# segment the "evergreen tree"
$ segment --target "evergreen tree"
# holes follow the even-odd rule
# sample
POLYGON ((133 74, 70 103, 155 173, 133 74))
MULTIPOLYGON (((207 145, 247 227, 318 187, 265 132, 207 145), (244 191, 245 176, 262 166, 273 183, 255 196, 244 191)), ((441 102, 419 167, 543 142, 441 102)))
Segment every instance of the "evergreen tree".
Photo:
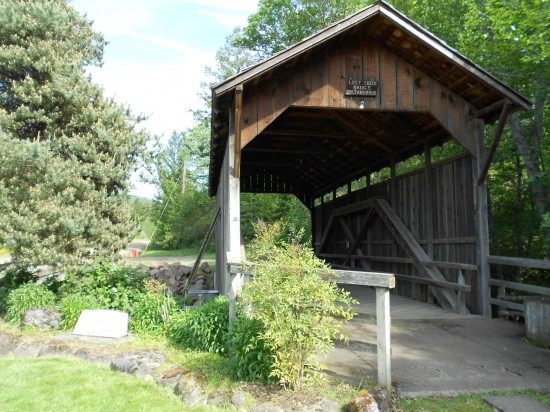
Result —
POLYGON ((85 259, 109 257, 128 244, 136 230, 127 196, 130 174, 139 159, 147 138, 146 134, 136 131, 136 125, 141 119, 132 115, 128 109, 103 96, 103 91, 84 74, 87 65, 101 65, 105 41, 101 35, 93 31, 90 21, 80 15, 63 0, 5 0, 0 3, 0 137, 3 150, 0 154, 0 245, 10 248, 14 263, 21 266, 48 264, 64 266, 76 265, 85 259))

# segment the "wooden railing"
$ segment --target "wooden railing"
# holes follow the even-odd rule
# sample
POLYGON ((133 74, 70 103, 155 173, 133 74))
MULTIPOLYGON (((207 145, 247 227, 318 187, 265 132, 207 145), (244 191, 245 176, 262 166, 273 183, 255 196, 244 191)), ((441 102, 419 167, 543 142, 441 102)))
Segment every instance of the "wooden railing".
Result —
MULTIPOLYGON (((490 303, 501 308, 517 311, 520 316, 525 312, 525 305, 523 301, 524 296, 514 296, 518 301, 507 300, 506 289, 510 289, 534 295, 546 296, 550 296, 550 288, 492 278, 490 278, 489 283, 491 286, 495 286, 499 288, 499 292, 496 298, 490 297, 490 303)), ((550 260, 542 260, 522 258, 495 256, 489 256, 487 261, 491 264, 524 268, 531 268, 545 270, 550 270, 550 260)))
MULTIPOLYGON (((377 332, 377 355, 378 383, 386 389, 389 395, 391 393, 391 340, 390 331, 391 327, 390 308, 390 289, 395 287, 395 275, 387 273, 345 270, 332 270, 335 275, 334 281, 340 284, 348 284, 374 287, 376 292, 376 310, 377 332)), ((245 269, 240 265, 230 264, 229 269, 232 284, 234 276, 254 276, 253 270, 245 269)))
MULTIPOLYGON (((457 293, 457 313, 461 314, 465 314, 469 313, 466 304, 466 293, 470 293, 472 289, 470 285, 466 285, 463 270, 477 271, 477 265, 451 262, 435 261, 430 260, 420 262, 426 266, 450 269, 458 269, 457 283, 452 282, 422 277, 399 274, 394 274, 395 278, 404 281, 436 287, 449 289, 457 293)), ((413 263, 413 259, 407 258, 372 256, 359 255, 351 257, 358 260, 387 262, 396 263, 413 263)), ((344 255, 321 253, 318 257, 325 258, 342 258, 344 255)), ((333 264, 333 268, 340 268, 340 266, 333 264)))

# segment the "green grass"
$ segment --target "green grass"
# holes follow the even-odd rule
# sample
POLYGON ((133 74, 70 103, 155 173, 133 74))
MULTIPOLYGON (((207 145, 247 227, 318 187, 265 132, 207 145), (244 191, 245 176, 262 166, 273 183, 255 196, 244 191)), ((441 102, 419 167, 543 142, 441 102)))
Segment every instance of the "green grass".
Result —
POLYGON ((486 396, 496 396, 500 395, 511 396, 515 395, 522 396, 527 396, 537 400, 545 405, 550 406, 550 393, 543 394, 530 391, 516 392, 512 393, 496 392, 472 395, 460 395, 456 397, 439 398, 435 397, 419 398, 397 400, 394 405, 394 408, 403 412, 419 412, 423 411, 444 412, 461 412, 466 411, 493 412, 493 408, 482 399, 486 396))
MULTIPOLYGON (((169 250, 148 250, 145 252, 140 254, 140 257, 150 258, 159 257, 182 256, 197 256, 199 252, 199 248, 183 248, 185 249, 169 250)), ((208 251, 204 253, 203 259, 215 259, 215 252, 210 252, 208 251)))
POLYGON ((191 411, 208 409, 189 409, 168 389, 159 387, 154 383, 112 371, 105 366, 89 364, 76 359, 54 358, 41 358, 37 359, 0 359, 0 388, 0 409, 7 411, 114 411, 191 411))

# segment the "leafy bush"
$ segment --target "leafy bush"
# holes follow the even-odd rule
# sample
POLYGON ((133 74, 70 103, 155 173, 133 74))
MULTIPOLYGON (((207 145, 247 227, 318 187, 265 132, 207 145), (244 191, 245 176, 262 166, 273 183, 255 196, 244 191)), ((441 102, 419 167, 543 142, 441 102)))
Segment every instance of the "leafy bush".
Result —
POLYGON ((229 327, 226 344, 230 361, 230 365, 232 370, 238 379, 250 381, 259 381, 265 383, 270 382, 270 375, 273 358, 272 352, 262 337, 265 332, 265 328, 260 320, 243 316, 234 320, 229 327))
POLYGON ((35 273, 27 269, 22 270, 17 268, 10 268, 0 273, 0 276, 4 275, 0 280, 0 313, 6 313, 7 309, 7 303, 10 292, 16 289, 25 283, 34 282, 38 279, 35 273))
POLYGON ((10 292, 7 301, 7 306, 6 321, 16 324, 21 324, 23 316, 28 310, 38 308, 56 308, 56 296, 44 286, 33 283, 27 283, 10 292))
POLYGON ((334 282, 329 281, 330 271, 323 261, 314 256, 311 250, 298 243, 291 244, 280 241, 281 224, 257 226, 257 236, 250 250, 252 258, 258 260, 253 281, 243 287, 240 303, 241 307, 249 306, 247 315, 262 322, 266 330, 259 335, 273 354, 273 363, 271 369, 271 376, 278 379, 281 383, 299 389, 305 374, 319 367, 308 363, 313 355, 320 351, 325 353, 333 347, 335 338, 346 338, 339 332, 344 320, 350 320, 353 316, 350 306, 354 301, 347 293, 339 289, 334 282))
POLYGON ((63 298, 60 303, 61 314, 62 314, 61 328, 65 330, 73 330, 81 314, 84 309, 99 309, 98 302, 93 298, 94 297, 76 294, 72 294, 63 298))
POLYGON ((65 282, 60 288, 60 295, 65 296, 72 294, 76 294, 95 299, 97 308, 118 310, 126 312, 130 312, 133 305, 140 294, 145 293, 145 289, 143 283, 143 276, 135 270, 130 268, 118 265, 111 262, 105 261, 100 263, 95 267, 68 273, 65 282))
POLYGON ((160 337, 165 336, 171 319, 177 310, 177 305, 174 299, 169 294, 167 286, 153 279, 149 279, 144 282, 146 287, 146 293, 139 295, 133 305, 130 317, 130 327, 133 332, 144 335, 156 336, 160 337))
POLYGON ((172 343, 188 348, 218 354, 223 354, 226 352, 225 345, 225 341, 228 329, 229 319, 229 302, 227 296, 221 296, 211 300, 196 308, 192 308, 185 311, 174 317, 169 329, 169 336, 172 343))

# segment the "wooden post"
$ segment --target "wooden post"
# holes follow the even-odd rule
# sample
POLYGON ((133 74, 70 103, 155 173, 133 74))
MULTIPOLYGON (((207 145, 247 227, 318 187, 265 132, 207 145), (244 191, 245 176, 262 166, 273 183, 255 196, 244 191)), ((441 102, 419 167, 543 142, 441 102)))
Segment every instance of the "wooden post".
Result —
MULTIPOLYGON (((487 183, 485 180, 482 184, 474 186, 475 216, 477 250, 476 257, 478 268, 478 289, 480 298, 478 308, 480 315, 491 318, 490 291, 489 281, 490 275, 490 269, 488 261, 489 251, 488 205, 487 202, 487 183)), ((475 165, 473 165, 474 181, 477 182, 485 161, 485 145, 484 120, 476 119, 476 131, 477 153, 475 165)))
POLYGON ((377 333, 377 356, 378 378, 378 384, 386 389, 389 397, 391 394, 391 338, 390 295, 389 290, 395 287, 395 278, 394 274, 375 272, 340 270, 332 270, 338 275, 337 282, 341 284, 349 284, 367 286, 373 286, 376 291, 376 311, 377 333))
POLYGON ((224 229, 225 235, 226 265, 224 269, 226 274, 226 278, 229 284, 229 311, 230 321, 234 319, 236 314, 236 298, 242 286, 242 275, 231 276, 229 269, 229 264, 237 264, 241 263, 241 244, 240 221, 240 181, 238 175, 236 160, 238 160, 236 155, 237 151, 240 153, 240 147, 236 147, 236 127, 237 113, 234 110, 230 111, 229 126, 229 139, 226 151, 226 157, 227 163, 223 165, 229 169, 226 171, 227 181, 223 183, 227 185, 227 195, 225 204, 221 206, 225 208, 225 225, 224 229))
POLYGON ((391 328, 390 305, 390 294, 388 288, 376 287, 376 307, 377 329, 377 346, 378 368, 378 383, 387 390, 388 395, 390 397, 392 388, 391 383, 391 343, 390 332, 391 328))

